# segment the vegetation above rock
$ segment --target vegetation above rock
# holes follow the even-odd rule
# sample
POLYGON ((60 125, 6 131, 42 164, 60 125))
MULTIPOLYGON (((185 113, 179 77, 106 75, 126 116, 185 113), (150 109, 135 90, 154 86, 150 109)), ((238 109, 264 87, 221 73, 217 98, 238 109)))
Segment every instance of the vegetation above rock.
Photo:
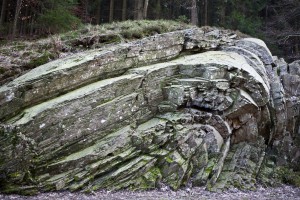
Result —
POLYGON ((164 20, 151 21, 149 20, 142 20, 140 21, 132 21, 116 22, 108 24, 98 25, 86 25, 81 27, 80 29, 53 35, 47 38, 30 41, 18 41, 3 43, 0 48, 0 85, 5 83, 22 74, 26 71, 56 59, 61 58, 90 49, 100 48, 112 44, 131 41, 135 39, 139 39, 145 37, 162 33, 185 29, 193 26, 183 23, 174 21, 164 20))

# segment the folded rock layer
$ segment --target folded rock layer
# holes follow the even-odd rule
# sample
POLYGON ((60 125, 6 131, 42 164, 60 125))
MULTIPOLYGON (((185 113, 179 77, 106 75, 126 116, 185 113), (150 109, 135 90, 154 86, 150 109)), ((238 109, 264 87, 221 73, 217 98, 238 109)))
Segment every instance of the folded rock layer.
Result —
POLYGON ((236 35, 227 31, 214 29, 205 32, 201 27, 158 35, 132 42, 89 51, 43 65, 14 80, 0 88, 0 146, 0 186, 2 192, 19 192, 30 194, 39 191, 66 190, 77 190, 90 191, 100 189, 150 189, 167 185, 173 189, 188 185, 197 186, 205 186, 211 190, 220 190, 232 187, 243 189, 255 189, 256 182, 273 183, 272 175, 279 166, 288 166, 299 170, 300 159, 299 128, 300 67, 297 61, 288 65, 281 59, 273 57, 263 41, 252 38, 238 39, 236 35))

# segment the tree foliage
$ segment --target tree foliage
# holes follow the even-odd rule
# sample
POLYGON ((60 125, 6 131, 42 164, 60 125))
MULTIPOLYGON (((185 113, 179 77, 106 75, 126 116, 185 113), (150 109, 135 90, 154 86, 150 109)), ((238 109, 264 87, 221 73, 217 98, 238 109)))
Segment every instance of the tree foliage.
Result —
POLYGON ((221 25, 228 28, 236 30, 239 30, 245 33, 252 35, 257 35, 257 30, 261 29, 262 23, 262 19, 260 15, 260 13, 264 8, 266 4, 266 0, 254 0, 256 1, 248 0, 229 0, 227 3, 227 12, 225 24, 219 24, 221 25))
POLYGON ((70 1, 59 1, 49 0, 45 2, 44 7, 44 12, 40 14, 37 20, 37 23, 39 27, 44 31, 42 32, 52 33, 56 33, 66 31, 73 29, 76 29, 81 23, 79 18, 77 18, 71 11, 73 5, 74 7, 74 2, 69 0, 70 1))

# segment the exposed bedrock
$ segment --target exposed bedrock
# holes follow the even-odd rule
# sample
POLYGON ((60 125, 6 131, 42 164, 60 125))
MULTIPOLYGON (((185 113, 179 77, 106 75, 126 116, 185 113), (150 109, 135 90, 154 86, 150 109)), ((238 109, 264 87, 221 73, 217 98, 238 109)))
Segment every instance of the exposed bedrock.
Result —
POLYGON ((254 189, 257 181, 268 184, 272 184, 277 181, 282 169, 299 170, 300 158, 300 122, 299 118, 300 86, 300 61, 288 64, 281 59, 273 57, 263 41, 252 38, 239 39, 232 32, 210 28, 208 30, 199 28, 168 33, 154 36, 133 42, 90 51, 43 65, 14 80, 0 88, 0 146, 0 186, 2 192, 19 192, 30 194, 39 191, 62 190, 77 190, 90 191, 100 189, 147 189, 156 188, 166 185, 174 189, 187 185, 198 186, 206 185, 209 190, 220 190, 233 187, 244 189, 254 189))

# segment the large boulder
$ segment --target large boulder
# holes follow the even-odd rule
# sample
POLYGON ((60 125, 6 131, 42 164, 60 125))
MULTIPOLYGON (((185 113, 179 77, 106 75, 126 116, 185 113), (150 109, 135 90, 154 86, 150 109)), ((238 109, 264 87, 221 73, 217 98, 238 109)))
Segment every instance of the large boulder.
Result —
POLYGON ((239 39, 232 33, 215 29, 202 30, 197 28, 158 35, 132 42, 89 51, 40 66, 0 88, 0 155, 0 186, 2 192, 20 192, 29 194, 39 191, 62 190, 77 190, 90 191, 100 189, 149 189, 167 185, 174 189, 187 185, 199 186, 206 185, 209 190, 220 190, 232 187, 244 189, 255 189, 256 180, 272 183, 271 173, 278 167, 292 167, 296 170, 300 160, 299 117, 299 61, 288 65, 282 60, 273 57, 263 41, 251 38, 239 39))

